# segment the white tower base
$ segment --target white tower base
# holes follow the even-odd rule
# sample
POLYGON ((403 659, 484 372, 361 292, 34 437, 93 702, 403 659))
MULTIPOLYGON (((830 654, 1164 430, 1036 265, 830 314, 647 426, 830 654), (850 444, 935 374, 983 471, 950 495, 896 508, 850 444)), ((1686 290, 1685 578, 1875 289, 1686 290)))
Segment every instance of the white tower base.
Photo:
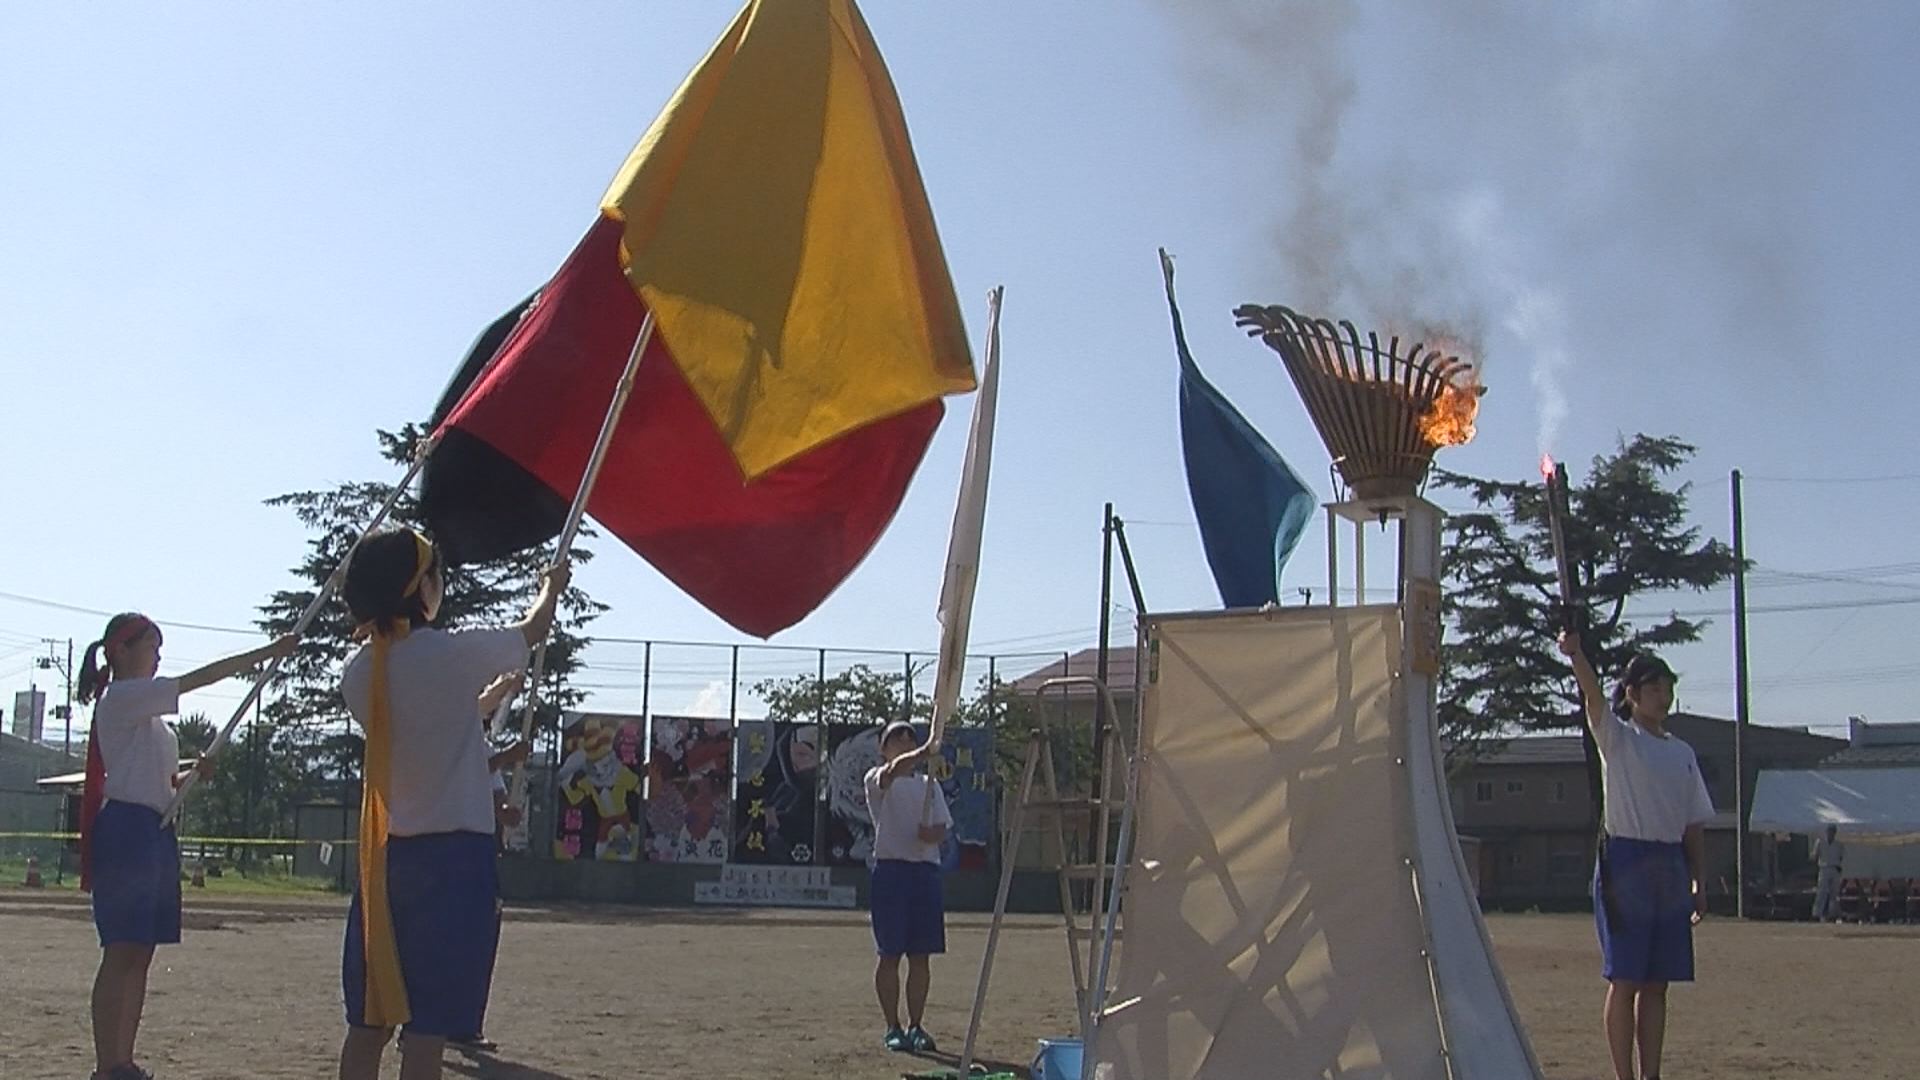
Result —
MULTIPOLYGON (((1385 508, 1401 525, 1400 604, 1150 616, 1143 619, 1138 797, 1116 988, 1096 1021, 1087 1073, 1099 1080, 1180 1080, 1208 1077, 1524 1080, 1542 1075, 1494 959, 1454 830, 1435 720, 1438 625, 1439 510, 1408 498, 1385 508)), ((1332 511, 1378 520, 1381 503, 1332 511)))

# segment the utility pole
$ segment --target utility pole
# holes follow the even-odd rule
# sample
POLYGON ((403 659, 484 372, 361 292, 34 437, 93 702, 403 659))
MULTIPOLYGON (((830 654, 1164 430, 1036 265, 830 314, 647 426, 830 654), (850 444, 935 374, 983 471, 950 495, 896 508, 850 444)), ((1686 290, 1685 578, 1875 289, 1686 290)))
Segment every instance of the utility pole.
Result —
MULTIPOLYGON (((1115 519, 1113 504, 1109 501, 1103 508, 1102 538, 1103 548, 1096 662, 1096 677, 1104 687, 1109 674, 1109 635, 1110 631, 1112 564, 1115 519)), ((1106 794, 1106 746, 1109 724, 1115 719, 1107 716, 1104 695, 1096 693, 1094 697, 1094 717, 1092 775, 1089 791, 1096 798, 1104 798, 1106 794)), ((1062 675, 1072 674, 1063 668, 1062 675)))
POLYGON ((56 648, 63 643, 60 639, 44 638, 40 641, 47 646, 48 652, 46 656, 36 658, 35 667, 41 670, 58 670, 64 678, 65 688, 64 704, 55 710, 55 718, 64 721, 65 730, 63 751, 70 757, 72 752, 73 643, 71 638, 65 640, 66 656, 63 666, 56 648))
POLYGON ((1748 801, 1745 750, 1745 738, 1749 722, 1749 687, 1746 631, 1747 617, 1745 578, 1746 559, 1744 539, 1741 471, 1735 468, 1731 473, 1732 531, 1735 562, 1733 589, 1734 614, 1733 637, 1735 654, 1736 720, 1734 739, 1736 838, 1736 916, 1742 918, 1746 915, 1748 824, 1748 801))

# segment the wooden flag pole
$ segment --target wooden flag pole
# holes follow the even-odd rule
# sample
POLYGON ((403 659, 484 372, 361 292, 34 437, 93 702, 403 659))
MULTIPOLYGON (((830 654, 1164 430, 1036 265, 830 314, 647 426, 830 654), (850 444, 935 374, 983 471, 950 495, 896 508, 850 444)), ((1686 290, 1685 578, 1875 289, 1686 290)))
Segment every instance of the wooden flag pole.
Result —
MULTIPOLYGON (((341 558, 335 568, 298 618, 289 633, 296 638, 300 638, 325 605, 335 595, 342 583, 351 560, 361 543, 384 522, 439 444, 439 434, 429 435, 418 449, 408 470, 341 558)), ((234 711, 230 719, 210 743, 201 756, 210 757, 224 748, 246 712, 260 697, 266 684, 276 676, 285 658, 276 656, 268 663, 234 711)), ((188 795, 199 779, 199 770, 192 770, 182 780, 162 818, 163 827, 176 821, 188 795)))
MULTIPOLYGON (((555 555, 549 566, 556 568, 566 565, 592 491, 596 484, 614 433, 632 391, 638 367, 654 333, 656 317, 649 308, 638 332, 582 477, 581 482, 560 535, 555 555)), ((534 651, 520 731, 521 741, 531 740, 540 682, 544 672, 550 631, 534 651)), ((508 798, 517 807, 524 801, 527 781, 527 764, 523 762, 515 767, 508 798)), ((502 701, 496 721, 504 716, 509 703, 502 701)), ((558 622, 557 610, 554 623, 558 622)))

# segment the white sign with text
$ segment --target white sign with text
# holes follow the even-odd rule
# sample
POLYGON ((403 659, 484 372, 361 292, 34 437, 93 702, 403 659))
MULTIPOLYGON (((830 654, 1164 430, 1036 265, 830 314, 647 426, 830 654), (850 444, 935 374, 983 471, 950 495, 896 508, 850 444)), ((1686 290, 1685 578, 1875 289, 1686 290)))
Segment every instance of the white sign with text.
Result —
POLYGON ((856 891, 854 887, 833 885, 830 868, 823 867, 763 866, 728 864, 723 866, 720 881, 695 883, 695 903, 748 906, 772 906, 850 908, 855 906, 856 891))

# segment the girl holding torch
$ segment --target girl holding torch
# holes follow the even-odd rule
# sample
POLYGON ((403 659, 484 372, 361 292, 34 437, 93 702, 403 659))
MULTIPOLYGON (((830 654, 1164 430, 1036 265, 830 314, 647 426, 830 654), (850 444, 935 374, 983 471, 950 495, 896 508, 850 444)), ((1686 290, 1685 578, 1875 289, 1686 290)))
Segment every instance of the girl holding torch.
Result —
POLYGON ((1642 1080, 1658 1080, 1663 1047, 1668 983, 1694 980, 1692 929, 1705 911, 1703 824, 1713 816, 1713 807, 1692 747, 1665 729, 1677 678, 1665 662, 1647 653, 1632 659, 1609 701, 1575 631, 1566 629, 1559 638, 1560 650, 1570 659, 1583 696, 1586 723, 1600 751, 1604 798, 1603 834, 1594 879, 1595 915, 1608 988, 1604 1009, 1605 1030, 1616 1080, 1632 1080, 1636 1044, 1642 1080))

